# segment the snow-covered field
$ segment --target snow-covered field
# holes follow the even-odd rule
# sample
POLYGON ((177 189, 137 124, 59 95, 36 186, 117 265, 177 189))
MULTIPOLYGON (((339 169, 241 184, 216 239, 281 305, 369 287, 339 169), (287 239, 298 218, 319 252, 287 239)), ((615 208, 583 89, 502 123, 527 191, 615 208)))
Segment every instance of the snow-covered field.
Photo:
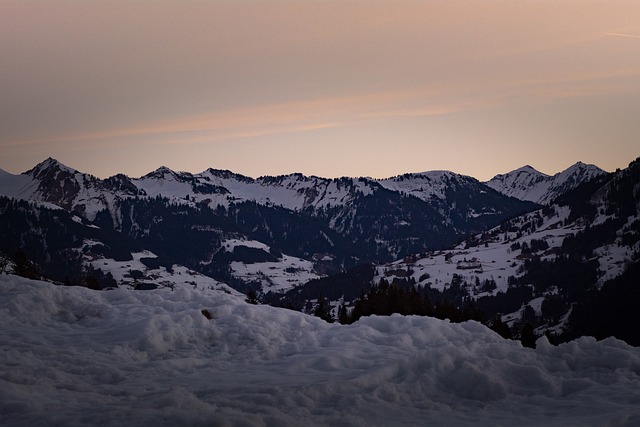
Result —
MULTIPOLYGON (((247 283, 259 283, 263 293, 271 291, 276 292, 285 292, 298 286, 303 285, 311 280, 322 277, 316 273, 313 262, 292 256, 282 254, 279 260, 274 262, 259 262, 247 263, 236 261, 232 262, 229 267, 232 276, 247 283)), ((254 240, 234 239, 225 239, 222 244, 222 248, 229 252, 233 252, 234 248, 243 246, 262 250, 268 253, 272 250, 268 245, 254 240)))
POLYGON ((85 262, 92 267, 111 274, 118 286, 133 289, 138 285, 146 285, 151 284, 157 287, 168 287, 173 289, 177 287, 189 287, 203 291, 219 291, 238 296, 245 295, 223 283, 180 265, 174 264, 169 272, 165 267, 149 268, 140 260, 147 258, 157 258, 156 254, 146 251, 132 253, 132 260, 124 261, 117 261, 113 259, 85 256, 85 262), (142 276, 138 278, 132 277, 132 272, 137 272, 142 276))
POLYGON ((613 339, 598 342, 588 337, 556 347, 540 338, 536 351, 522 347, 518 342, 505 340, 476 322, 455 324, 430 318, 394 316, 364 318, 352 325, 327 324, 316 318, 283 309, 245 304, 242 299, 216 291, 206 292, 186 287, 148 291, 117 290, 101 291, 59 286, 0 273, 0 425, 166 425, 249 426, 494 425, 600 425, 640 425, 640 350, 613 339), (201 312, 204 308, 213 315, 210 321, 201 312))
MULTIPOLYGON (((554 215, 544 218, 538 229, 520 236, 515 232, 500 232, 500 226, 487 231, 488 239, 485 243, 468 248, 464 242, 451 249, 429 253, 423 257, 410 257, 379 267, 374 281, 377 282, 382 278, 392 281, 396 277, 413 277, 417 284, 430 287, 441 291, 450 286, 454 274, 458 275, 466 282, 472 286, 468 289, 471 296, 475 298, 508 291, 508 276, 518 277, 524 275, 524 265, 527 257, 521 256, 521 251, 510 248, 513 243, 531 245, 531 240, 542 240, 548 244, 549 249, 539 253, 542 259, 553 259, 560 248, 565 237, 575 234, 580 230, 573 225, 560 226, 570 213, 569 209, 556 206, 554 215), (486 280, 495 280, 497 289, 488 292, 479 287, 473 286, 476 278, 481 284, 486 280), (411 271, 410 275, 405 274, 407 270, 411 271)), ((531 222, 541 211, 534 211, 520 217, 520 222, 531 222)), ((613 277, 622 273, 623 269, 619 268, 612 273, 613 277)), ((480 239, 481 234, 475 237, 480 239)))

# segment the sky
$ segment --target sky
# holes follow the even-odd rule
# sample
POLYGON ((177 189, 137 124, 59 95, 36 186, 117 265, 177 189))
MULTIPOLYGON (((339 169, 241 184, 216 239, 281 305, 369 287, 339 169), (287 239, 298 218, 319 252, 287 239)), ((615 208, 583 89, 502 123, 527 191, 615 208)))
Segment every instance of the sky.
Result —
POLYGON ((136 178, 163 165, 175 170, 199 172, 213 166, 254 177, 298 172, 325 177, 364 176, 384 178, 403 173, 445 169, 484 180, 527 164, 552 175, 581 160, 610 171, 625 167, 640 154, 640 0, 513 0, 337 1, 53 0, 0 0, 0 169, 13 173, 23 172, 51 156, 71 167, 103 178, 121 172, 136 178))

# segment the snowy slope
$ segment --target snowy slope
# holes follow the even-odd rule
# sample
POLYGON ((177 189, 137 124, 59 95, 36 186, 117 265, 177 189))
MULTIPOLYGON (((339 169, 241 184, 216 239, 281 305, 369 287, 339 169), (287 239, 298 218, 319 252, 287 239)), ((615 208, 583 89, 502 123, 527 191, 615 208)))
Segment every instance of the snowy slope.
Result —
MULTIPOLYGON (((535 258, 542 261, 552 261, 563 252, 563 243, 566 238, 584 231, 585 223, 566 222, 570 212, 569 208, 554 205, 550 215, 545 215, 542 210, 532 212, 505 223, 506 227, 498 227, 468 239, 452 249, 410 256, 392 263, 379 266, 374 282, 378 282, 383 278, 389 282, 396 280, 413 280, 417 286, 447 292, 455 281, 474 300, 485 297, 493 297, 510 289, 512 279, 525 277, 528 262, 535 258), (526 252, 523 248, 532 248, 541 242, 545 245, 545 249, 526 252), (538 224, 531 229, 530 224, 538 224)), ((598 260, 598 277, 594 284, 597 289, 602 287, 606 282, 623 274, 629 265, 636 261, 640 244, 626 245, 618 239, 614 242, 602 244, 594 250, 593 254, 598 260)), ((554 300, 560 290, 566 283, 557 281, 547 283, 545 289, 535 289, 531 284, 532 298, 523 302, 512 312, 503 312, 502 320, 510 324, 521 320, 526 306, 530 306, 537 316, 542 316, 542 304, 546 299, 554 300)), ((542 323, 537 333, 541 334, 547 331, 558 333, 564 332, 570 309, 570 304, 564 316, 550 323, 542 323)), ((592 224, 603 223, 607 219, 605 215, 598 215, 592 224)), ((627 226, 638 220, 638 216, 630 216, 627 221, 627 226)))
MULTIPOLYGON (((231 262, 229 266, 229 272, 232 277, 246 283, 259 286, 263 293, 272 292, 285 292, 291 289, 304 284, 311 280, 321 277, 315 270, 314 262, 281 253, 277 260, 251 263, 236 261, 231 262)), ((233 252, 236 247, 248 247, 261 250, 267 253, 271 253, 271 247, 260 242, 238 239, 228 239, 223 241, 221 248, 228 252, 233 252)))
POLYGON ((544 199, 549 187, 550 176, 542 173, 527 165, 508 173, 497 175, 486 183, 490 187, 505 194, 524 200, 537 201, 544 199))
POLYGON ((328 179, 295 174, 273 177, 262 177, 255 179, 225 171, 210 169, 198 174, 192 174, 184 172, 173 172, 165 166, 132 182, 151 196, 159 195, 179 200, 188 198, 196 202, 207 201, 213 207, 220 205, 227 207, 230 202, 253 201, 263 205, 279 206, 292 210, 298 211, 308 208, 314 209, 331 205, 343 205, 349 203, 357 194, 370 195, 377 186, 374 182, 363 179, 344 178, 340 179, 328 179))
POLYGON ((32 197, 37 187, 32 178, 25 174, 15 175, 0 169, 0 194, 12 197, 18 197, 28 199, 32 197))
POLYGON ((428 287, 442 291, 451 286, 454 274, 467 283, 470 296, 474 298, 493 295, 499 292, 505 292, 508 288, 508 278, 522 276, 524 269, 524 263, 531 257, 523 254, 521 248, 524 243, 530 246, 532 240, 545 241, 549 246, 542 254, 541 259, 553 259, 566 236, 573 235, 581 229, 574 224, 562 226, 569 213, 568 208, 556 207, 552 215, 545 217, 540 210, 522 216, 511 221, 514 226, 541 220, 540 224, 535 231, 523 234, 519 228, 504 231, 497 227, 475 237, 475 242, 472 246, 466 241, 451 249, 407 257, 392 263, 379 266, 375 282, 385 277, 389 282, 396 278, 414 278, 416 285, 428 287), (496 289, 486 290, 483 285, 487 280, 495 281, 496 289))
MULTIPOLYGON (((149 251, 132 253, 132 260, 122 261, 101 257, 97 257, 89 252, 84 254, 84 262, 93 268, 101 270, 105 273, 110 273, 117 285, 128 289, 145 288, 167 288, 174 289, 186 287, 203 291, 222 291, 234 296, 244 297, 244 295, 225 284, 180 265, 173 264, 170 269, 160 266, 153 268, 148 267, 142 260, 146 258, 156 258, 156 255, 149 251), (141 278, 133 277, 132 272, 139 272, 141 278)), ((92 242, 84 242, 84 247, 90 247, 92 242)))
POLYGON ((335 325, 289 310, 250 305, 226 294, 185 289, 141 292, 122 289, 105 292, 66 287, 0 274, 0 411, 4 425, 248 425, 306 426, 425 425, 537 425, 564 426, 639 425, 640 417, 640 350, 613 339, 597 342, 589 337, 555 347, 540 339, 536 350, 524 348, 517 342, 505 340, 476 322, 456 324, 429 318, 395 316, 365 318, 350 326, 335 325), (204 308, 214 316, 210 321, 201 312, 204 308))
POLYGON ((451 189, 452 182, 456 183, 459 181, 475 181, 474 179, 448 171, 430 171, 428 172, 406 174, 378 181, 383 187, 393 191, 409 194, 428 202, 437 199, 444 199, 447 191, 451 189))
POLYGON ((578 162, 567 169, 552 176, 541 173, 528 165, 505 174, 497 175, 485 183, 490 187, 508 196, 541 204, 547 204, 557 197, 574 188, 580 184, 601 175, 606 173, 596 166, 578 162))

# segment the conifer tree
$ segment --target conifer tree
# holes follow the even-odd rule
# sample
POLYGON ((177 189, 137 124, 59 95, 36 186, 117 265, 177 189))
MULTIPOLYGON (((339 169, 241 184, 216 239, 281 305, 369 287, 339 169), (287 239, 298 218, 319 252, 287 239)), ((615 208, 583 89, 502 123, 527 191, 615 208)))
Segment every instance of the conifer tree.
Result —
POLYGON ((338 322, 341 324, 345 324, 349 323, 350 318, 346 307, 343 303, 339 308, 338 315, 338 322))
POLYGON ((258 305, 257 295, 256 291, 252 289, 251 289, 247 292, 247 296, 245 300, 247 303, 256 305, 257 303, 258 305))

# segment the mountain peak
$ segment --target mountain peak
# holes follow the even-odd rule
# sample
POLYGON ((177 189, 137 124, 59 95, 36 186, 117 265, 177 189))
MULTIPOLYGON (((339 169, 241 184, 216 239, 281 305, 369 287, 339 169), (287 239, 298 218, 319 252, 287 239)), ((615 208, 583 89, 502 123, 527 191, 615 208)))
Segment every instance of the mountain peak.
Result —
POLYGON ((76 170, 69 167, 60 162, 52 157, 48 157, 47 159, 38 164, 33 168, 23 173, 29 175, 33 177, 39 177, 51 171, 62 171, 73 174, 77 172, 76 170))
POLYGON ((173 173, 174 171, 168 167, 162 165, 153 172, 165 174, 166 173, 173 173))
POLYGON ((513 179, 513 177, 523 176, 528 176, 533 177, 530 179, 538 179, 550 176, 539 171, 527 163, 526 165, 507 173, 502 174, 498 174, 486 183, 494 182, 500 180, 504 181, 513 179))
POLYGON ((545 175, 545 174, 539 171, 530 165, 528 164, 517 169, 510 173, 514 173, 525 172, 540 175, 545 175))
POLYGON ((579 161, 563 171, 551 176, 541 173, 529 165, 524 166, 509 173, 497 175, 486 183, 490 187, 506 195, 542 204, 548 203, 563 193, 572 189, 582 183, 597 177, 605 172, 596 166, 584 163, 579 161))
POLYGON ((576 174, 594 176, 600 175, 606 172, 593 164, 587 164, 579 161, 569 167, 563 171, 553 176, 564 176, 576 174))
POLYGON ((221 169, 209 168, 200 175, 208 175, 215 178, 224 179, 231 179, 243 182, 253 182, 254 179, 231 171, 226 169, 221 169))
POLYGON ((146 174, 141 178, 163 178, 168 175, 174 177, 178 176, 177 175, 173 170, 163 165, 164 166, 161 166, 155 170, 146 174))
POLYGON ((579 161, 574 164, 561 173, 565 173, 567 172, 581 170, 591 171, 595 171, 600 173, 604 173, 604 171, 598 167, 596 165, 583 163, 582 161, 579 161))
POLYGON ((65 166, 60 162, 52 157, 48 157, 43 161, 39 163, 33 168, 31 169, 37 169, 41 170, 47 168, 49 168, 59 166, 65 166))

